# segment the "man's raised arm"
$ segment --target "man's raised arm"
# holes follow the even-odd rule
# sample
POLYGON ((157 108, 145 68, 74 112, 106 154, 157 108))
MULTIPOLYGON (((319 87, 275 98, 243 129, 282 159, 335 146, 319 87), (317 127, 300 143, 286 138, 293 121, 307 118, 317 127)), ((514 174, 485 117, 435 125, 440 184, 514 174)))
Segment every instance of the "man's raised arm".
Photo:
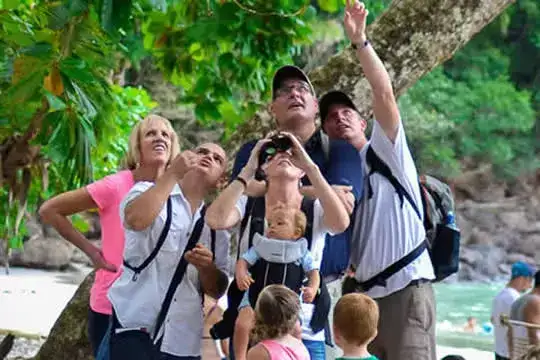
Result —
POLYGON ((352 44, 356 49, 356 55, 360 63, 364 73, 372 89, 373 95, 373 104, 374 116, 390 140, 394 142, 399 128, 400 116, 392 86, 391 80, 389 75, 381 60, 367 39, 366 32, 366 20, 368 13, 363 3, 356 0, 347 0, 344 22, 344 26, 348 37, 352 44))

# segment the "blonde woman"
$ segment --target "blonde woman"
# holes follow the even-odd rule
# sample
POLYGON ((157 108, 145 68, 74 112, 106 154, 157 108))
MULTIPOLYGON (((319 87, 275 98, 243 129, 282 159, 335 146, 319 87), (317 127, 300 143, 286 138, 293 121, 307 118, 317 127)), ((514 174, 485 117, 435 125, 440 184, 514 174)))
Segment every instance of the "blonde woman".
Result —
POLYGON ((156 115, 149 115, 135 126, 130 136, 126 165, 127 168, 81 188, 58 195, 48 200, 41 206, 39 213, 42 221, 52 226, 67 240, 83 251, 92 261, 97 271, 90 295, 90 303, 88 327, 90 342, 95 355, 108 326, 113 307, 107 297, 107 293, 111 285, 120 274, 124 247, 124 233, 119 210, 121 201, 137 181, 154 181, 162 174, 169 163, 179 152, 179 145, 176 133, 167 119, 156 115), (101 249, 96 247, 82 234, 76 230, 68 218, 71 215, 94 208, 99 210, 102 238, 101 249))

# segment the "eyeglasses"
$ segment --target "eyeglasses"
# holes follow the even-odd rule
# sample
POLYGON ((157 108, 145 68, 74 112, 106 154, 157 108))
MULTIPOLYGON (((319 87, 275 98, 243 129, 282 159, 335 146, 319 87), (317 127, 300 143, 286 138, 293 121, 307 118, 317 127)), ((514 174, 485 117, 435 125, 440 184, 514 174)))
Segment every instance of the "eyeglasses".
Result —
POLYGON ((276 97, 280 97, 289 95, 295 90, 299 93, 303 95, 309 93, 311 93, 311 89, 308 84, 304 83, 300 83, 288 86, 284 86, 277 89, 275 93, 276 97))

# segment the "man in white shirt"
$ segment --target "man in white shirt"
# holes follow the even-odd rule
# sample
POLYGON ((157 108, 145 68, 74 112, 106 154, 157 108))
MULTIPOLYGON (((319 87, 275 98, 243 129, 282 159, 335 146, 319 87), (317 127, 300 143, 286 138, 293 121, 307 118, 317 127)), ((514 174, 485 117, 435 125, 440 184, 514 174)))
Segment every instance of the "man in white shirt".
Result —
POLYGON ((494 327, 495 344, 495 360, 510 360, 507 337, 508 335, 507 327, 503 326, 500 321, 501 315, 509 316, 511 311, 512 304, 519 298, 521 294, 529 289, 532 285, 532 281, 534 274, 534 269, 529 265, 523 262, 517 262, 512 265, 511 279, 508 283, 493 299, 492 306, 491 321, 494 327))
POLYGON ((378 334, 368 351, 382 360, 436 360, 435 335, 435 301, 431 281, 435 277, 429 254, 423 245, 426 236, 422 218, 423 211, 417 172, 406 138, 389 76, 382 62, 367 39, 365 32, 367 12, 362 2, 348 0, 345 16, 345 29, 373 93, 373 108, 375 120, 370 141, 365 136, 366 123, 349 97, 342 92, 334 91, 323 96, 319 104, 323 128, 331 139, 342 139, 348 141, 360 152, 365 176, 364 197, 356 209, 351 246, 351 270, 344 284, 344 292, 363 292, 376 300, 380 309, 378 334), (386 177, 378 173, 370 174, 367 158, 372 151, 388 166, 401 188, 399 193, 386 177), (392 272, 390 266, 406 258, 392 272), (390 275, 380 276, 383 271, 390 275))
POLYGON ((169 218, 170 227, 162 246, 154 259, 138 275, 130 266, 124 266, 122 274, 111 287, 108 295, 113 307, 113 331, 111 339, 110 360, 120 360, 155 359, 157 355, 160 360, 200 360, 203 330, 203 293, 217 299, 223 295, 228 285, 229 235, 228 231, 216 231, 213 242, 210 227, 203 225, 197 244, 192 250, 185 252, 184 256, 188 263, 182 280, 176 290, 162 326, 156 327, 158 315, 176 269, 199 219, 204 220, 201 213, 205 197, 214 190, 224 174, 227 164, 226 154, 218 144, 207 143, 199 146, 192 151, 185 151, 175 158, 167 170, 155 183, 139 182, 128 193, 121 204, 120 213, 125 229, 124 262, 136 266, 144 262, 156 247, 163 229, 169 218), (155 348, 147 346, 149 337, 153 337, 155 348), (168 201, 172 204, 170 214, 168 214, 168 201))

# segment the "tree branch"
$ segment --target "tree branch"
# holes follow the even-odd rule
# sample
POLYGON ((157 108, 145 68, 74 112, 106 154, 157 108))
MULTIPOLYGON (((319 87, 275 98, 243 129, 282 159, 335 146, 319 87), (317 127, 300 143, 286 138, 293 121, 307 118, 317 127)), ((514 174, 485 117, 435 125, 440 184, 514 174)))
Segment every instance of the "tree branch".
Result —
MULTIPOLYGON (((426 73, 449 58, 460 48, 515 0, 395 0, 390 6, 367 30, 368 37, 386 66, 390 75, 397 96, 402 94, 426 73)), ((371 92, 353 51, 349 48, 332 57, 327 64, 315 69, 308 74, 319 96, 332 89, 338 89, 347 93, 352 97, 363 116, 367 118, 371 117, 371 92)), ((262 110, 251 119, 241 126, 230 141, 229 148, 235 149, 248 138, 259 137, 273 128, 273 122, 268 111, 262 110)))

